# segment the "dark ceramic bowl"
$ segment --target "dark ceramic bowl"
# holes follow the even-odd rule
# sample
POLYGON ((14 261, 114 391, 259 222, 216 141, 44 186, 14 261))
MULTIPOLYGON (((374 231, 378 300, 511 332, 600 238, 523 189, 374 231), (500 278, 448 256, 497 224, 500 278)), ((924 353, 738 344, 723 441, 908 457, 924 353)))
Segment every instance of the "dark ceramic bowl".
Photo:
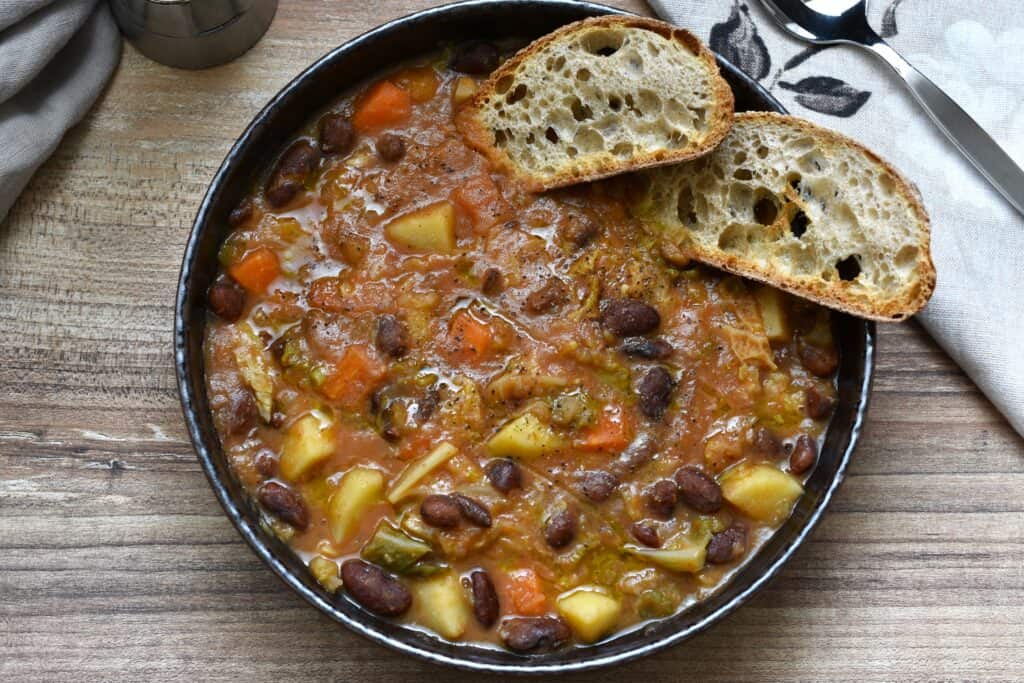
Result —
MULTIPOLYGON (((344 595, 334 596, 324 591, 287 547, 261 527, 257 509, 229 470, 212 422, 204 380, 202 342, 205 317, 205 292, 218 271, 217 248, 228 233, 227 216, 292 134, 311 116, 352 86, 395 63, 437 48, 440 43, 480 38, 535 38, 573 20, 619 11, 599 5, 555 0, 508 0, 500 2, 473 0, 416 13, 368 32, 327 54, 292 81, 259 113, 231 149, 215 177, 199 209, 184 255, 176 301, 175 352, 177 375, 185 419, 198 457, 226 514, 256 553, 284 582, 323 613, 373 641, 426 660, 470 670, 512 673, 568 672, 601 667, 630 660, 680 642, 705 629, 740 606, 772 578, 813 529, 841 481, 861 428, 870 389, 875 334, 873 324, 837 314, 836 331, 841 354, 838 404, 817 465, 792 516, 757 553, 716 594, 677 615, 613 637, 601 643, 537 656, 523 656, 493 648, 454 644, 367 613, 344 595)), ((777 101, 736 68, 720 58, 720 68, 735 92, 737 110, 783 110, 777 101)))

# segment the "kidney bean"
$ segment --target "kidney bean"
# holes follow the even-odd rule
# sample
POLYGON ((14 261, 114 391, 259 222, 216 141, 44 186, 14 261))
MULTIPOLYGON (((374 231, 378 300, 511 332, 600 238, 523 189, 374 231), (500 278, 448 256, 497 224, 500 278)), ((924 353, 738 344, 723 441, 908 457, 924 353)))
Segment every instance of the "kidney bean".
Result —
POLYGON ((380 316, 377 320, 375 339, 376 346, 382 353, 395 358, 399 358, 405 355, 409 348, 409 339, 406 326, 394 316, 389 314, 380 316))
POLYGON ((605 327, 616 336, 623 337, 642 335, 653 331, 659 327, 661 321, 659 312, 651 306, 637 299, 627 298, 604 300, 601 305, 601 320, 605 327))
POLYGON ((576 516, 569 509, 562 509, 547 520, 544 531, 546 541, 550 547, 557 549, 564 548, 572 542, 576 534, 578 523, 576 516))
POLYGON ((571 635, 569 627, 561 618, 547 616, 545 617, 518 617, 507 619, 503 622, 500 628, 500 634, 505 645, 511 650, 518 653, 525 653, 558 648, 568 642, 571 635))
POLYGON ((552 276, 539 288, 527 296, 525 304, 526 310, 533 314, 538 314, 548 312, 560 307, 565 303, 568 296, 568 288, 562 281, 552 276))
POLYGON ((377 155, 383 160, 387 162, 395 162, 399 160, 404 156, 406 149, 406 142, 402 137, 391 133, 386 133, 381 135, 376 144, 377 155))
POLYGON ((507 459, 498 459, 491 462, 487 467, 485 472, 489 481, 494 488, 502 493, 507 494, 514 489, 522 488, 522 476, 520 467, 514 461, 507 459))
POLYGON ((486 506, 474 499, 459 493, 454 493, 451 497, 455 500, 461 512, 463 518, 475 525, 484 528, 488 528, 492 525, 492 521, 490 513, 486 506))
POLYGON ((747 533, 744 528, 734 526, 712 536, 707 548, 706 557, 707 562, 714 564, 722 564, 730 562, 742 557, 746 549, 747 533))
POLYGON ((488 268, 483 274, 481 284, 481 290, 485 295, 492 296, 500 293, 504 287, 503 277, 500 271, 496 268, 488 268))
POLYGON ((685 466, 676 471, 674 477, 680 496, 685 504, 698 512, 706 514, 717 512, 722 507, 722 493, 719 484, 710 476, 693 466, 685 466))
POLYGON ((816 442, 809 435, 803 434, 797 438, 789 459, 789 469, 792 474, 799 475, 805 473, 813 467, 817 459, 818 453, 818 448, 816 442))
POLYGON ((230 393, 229 399, 220 412, 225 432, 232 435, 247 432, 256 422, 258 415, 258 410, 255 399, 249 389, 239 389, 230 393))
POLYGON ((824 349, 801 340, 798 345, 798 354, 803 365, 808 371, 817 376, 823 378, 830 377, 837 369, 839 360, 838 355, 833 349, 824 349))
POLYGON ((609 466, 613 474, 621 477, 635 472, 652 460, 656 452, 656 448, 652 440, 645 439, 630 445, 609 466))
POLYGON ((266 509, 287 523, 300 530, 307 528, 309 521, 308 511, 300 494, 285 485, 275 482, 267 482, 258 489, 258 500, 266 509))
POLYGON ((278 462, 277 455, 268 449, 263 449, 255 455, 254 464, 257 471, 266 478, 272 477, 276 473, 278 462))
POLYGON ((578 248, 586 246, 597 234, 599 229, 596 223, 587 218, 576 216, 570 216, 558 225, 557 232, 558 236, 578 248))
POLYGON ((652 524, 645 522, 635 522, 630 527, 631 534, 642 544, 649 547, 656 548, 661 546, 661 541, 656 527, 652 524))
POLYGON ((469 579, 474 615, 479 623, 486 628, 490 628, 497 620, 500 610, 499 599, 493 584, 486 570, 479 569, 472 572, 469 579))
POLYGON ((451 496, 439 494, 430 494, 420 504, 420 514, 426 524, 438 528, 452 528, 458 525, 462 516, 458 502, 451 496))
POLYGON ((253 204, 251 198, 245 198, 231 211, 228 217, 228 225, 233 228, 237 228, 247 222, 251 218, 253 211, 253 204))
POLYGON ((239 319, 243 311, 245 303, 245 291, 231 279, 225 277, 217 280, 209 289, 207 293, 207 299, 210 310, 219 317, 228 322, 234 322, 239 319))
POLYGON ((677 502, 678 494, 678 490, 676 485, 673 481, 666 479, 657 481, 646 491, 646 503, 649 510, 655 515, 660 518, 666 519, 672 516, 677 502))
POLYGON ((354 129, 348 117, 339 113, 328 113, 321 118, 318 124, 319 138, 319 145, 322 152, 326 154, 334 154, 343 155, 347 154, 353 149, 356 138, 354 129))
POLYGON ((487 42, 478 42, 459 47, 451 59, 449 66, 454 70, 459 72, 477 75, 488 74, 497 67, 500 56, 498 49, 494 44, 487 42))
POLYGON ((671 355, 673 349, 670 344, 662 340, 653 340, 642 337, 629 337, 624 339, 620 349, 626 356, 637 357, 652 360, 660 360, 666 358, 671 355))
POLYGON ((412 606, 412 594, 400 581, 377 566, 359 559, 349 559, 341 564, 341 577, 344 585, 353 599, 369 611, 382 616, 394 617, 403 614, 412 606))
POLYGON ((835 399, 831 396, 822 391, 817 386, 813 385, 806 389, 805 394, 805 411, 808 417, 817 420, 823 419, 832 413, 835 403, 835 399))
POLYGON ((608 499, 617 487, 619 483, 618 479, 611 473, 601 470, 594 470, 583 473, 581 480, 580 487, 583 494, 589 499, 594 502, 600 503, 608 499))
POLYGON ((319 159, 319 155, 316 148, 310 141, 302 139, 293 143, 278 160, 264 190, 264 194, 269 204, 275 208, 283 206, 293 199, 304 187, 305 179, 314 169, 319 159))
POLYGON ((637 388, 639 396, 639 406, 644 415, 653 420, 659 420, 664 414, 670 402, 671 396, 675 383, 669 372, 664 367, 656 366, 648 371, 640 381, 637 388))
POLYGON ((782 442, 772 431, 764 427, 758 427, 754 429, 752 444, 753 453, 764 460, 776 460, 782 457, 785 452, 782 442))

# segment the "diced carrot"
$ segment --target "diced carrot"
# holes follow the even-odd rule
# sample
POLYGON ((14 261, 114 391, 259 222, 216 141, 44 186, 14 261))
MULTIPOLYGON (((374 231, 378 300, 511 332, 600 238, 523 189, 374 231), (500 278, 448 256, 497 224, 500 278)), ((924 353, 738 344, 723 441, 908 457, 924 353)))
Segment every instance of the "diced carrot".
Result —
POLYGON ((455 359, 466 362, 474 362, 479 360, 487 354, 493 340, 492 333, 489 326, 473 317, 468 311, 463 310, 456 313, 451 321, 448 335, 455 359))
POLYGON ((412 100, 417 103, 425 102, 433 98, 439 86, 439 79, 436 71, 429 66, 413 67, 401 71, 390 78, 391 81, 409 93, 412 100))
POLYGON ((524 616, 541 616, 547 611, 547 599, 544 593, 539 577, 533 569, 526 568, 515 570, 509 573, 507 583, 505 587, 508 599, 512 606, 513 613, 524 616))
POLYGON ((321 386, 321 392, 330 399, 338 401, 347 407, 353 407, 364 399, 385 374, 385 369, 383 365, 366 346, 357 344, 348 347, 335 367, 321 386))
POLYGON ((411 113, 412 98, 408 92, 386 80, 380 82, 371 88, 358 102, 352 118, 353 125, 358 132, 363 133, 403 122, 411 113))
POLYGON ((619 451, 625 448, 632 439, 633 424, 621 409, 613 408, 602 411, 596 424, 584 433, 580 446, 586 450, 603 451, 619 451))
POLYGON ((229 275, 246 289, 254 293, 263 293, 272 281, 277 278, 280 273, 280 265, 276 254, 268 248, 261 247, 248 254, 239 261, 228 268, 229 275))
POLYGON ((452 199, 456 204, 469 218, 476 232, 481 233, 496 223, 502 218, 508 208, 497 187, 488 174, 484 173, 468 180, 461 184, 452 194, 452 199))

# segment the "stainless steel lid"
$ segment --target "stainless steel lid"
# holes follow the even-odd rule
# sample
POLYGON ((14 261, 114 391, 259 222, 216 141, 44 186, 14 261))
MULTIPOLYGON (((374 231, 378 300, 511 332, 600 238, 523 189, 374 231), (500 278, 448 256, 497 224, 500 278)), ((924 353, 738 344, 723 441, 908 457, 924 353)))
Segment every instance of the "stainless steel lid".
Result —
POLYGON ((277 7, 277 0, 111 0, 111 7, 123 33, 142 53, 154 60, 175 67, 193 69, 205 68, 229 61, 241 55, 257 42, 270 25, 277 7))

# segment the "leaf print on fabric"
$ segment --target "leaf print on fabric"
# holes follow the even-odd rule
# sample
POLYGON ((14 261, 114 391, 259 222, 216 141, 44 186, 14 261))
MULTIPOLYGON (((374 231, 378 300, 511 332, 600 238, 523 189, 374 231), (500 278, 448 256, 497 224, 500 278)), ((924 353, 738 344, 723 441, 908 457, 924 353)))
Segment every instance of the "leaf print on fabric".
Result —
POLYGON ((748 5, 734 2, 729 18, 724 22, 715 24, 710 31, 709 44, 712 49, 756 80, 761 80, 769 74, 771 66, 771 60, 766 46, 749 14, 748 5))
POLYGON ((824 50, 834 47, 836 45, 810 45, 793 56, 783 65, 782 70, 787 71, 797 67, 812 56, 824 50))
POLYGON ((820 113, 843 117, 851 117, 870 99, 871 92, 858 90, 838 79, 822 76, 815 76, 802 79, 795 84, 783 81, 778 84, 780 88, 797 93, 795 98, 798 103, 807 108, 820 113))
POLYGON ((883 15, 880 35, 884 38, 890 38, 898 34, 898 30, 896 22, 896 11, 903 0, 893 0, 893 2, 888 6, 883 15))

